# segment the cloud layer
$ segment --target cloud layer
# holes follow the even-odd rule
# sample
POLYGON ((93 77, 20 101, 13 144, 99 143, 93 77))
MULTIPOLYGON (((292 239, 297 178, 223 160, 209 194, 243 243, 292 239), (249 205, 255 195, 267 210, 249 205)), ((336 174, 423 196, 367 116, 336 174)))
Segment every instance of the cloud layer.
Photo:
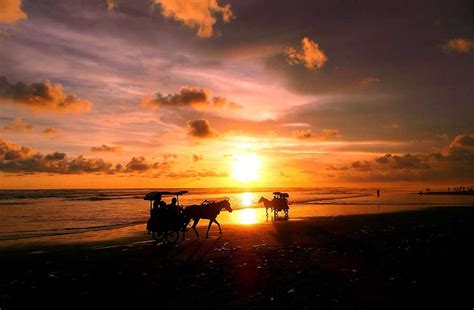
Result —
POLYGON ((413 154, 407 153, 401 155, 387 154, 377 157, 372 160, 356 161, 351 163, 350 167, 345 166, 339 167, 332 166, 333 170, 337 170, 341 171, 340 177, 344 179, 364 181, 426 181, 435 180, 439 181, 446 180, 466 181, 474 179, 474 134, 462 134, 455 137, 452 143, 438 152, 413 154))
POLYGON ((13 84, 9 83, 5 77, 0 77, 0 104, 6 104, 11 103, 16 104, 37 112, 81 112, 88 111, 93 104, 89 101, 81 99, 72 94, 65 94, 61 84, 54 84, 47 81, 37 83, 27 84, 20 82, 13 84))
POLYGON ((23 121, 21 118, 17 117, 13 120, 13 121, 3 126, 3 130, 7 131, 20 132, 31 132, 34 128, 34 126, 23 121))
POLYGON ((67 158, 65 153, 55 152, 50 154, 44 155, 27 146, 19 146, 8 141, 0 139, 0 171, 11 173, 42 173, 65 174, 98 173, 114 173, 115 169, 112 164, 99 158, 93 158, 87 159, 80 155, 74 158, 67 158))

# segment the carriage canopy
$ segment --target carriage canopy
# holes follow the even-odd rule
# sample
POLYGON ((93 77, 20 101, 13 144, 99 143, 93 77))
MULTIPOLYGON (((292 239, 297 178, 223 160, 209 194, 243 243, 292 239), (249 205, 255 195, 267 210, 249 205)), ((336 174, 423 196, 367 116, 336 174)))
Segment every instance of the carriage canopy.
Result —
POLYGON ((179 196, 188 193, 188 191, 180 191, 174 192, 164 191, 162 192, 157 191, 153 192, 150 192, 145 195, 144 200, 148 200, 152 201, 154 200, 161 199, 162 196, 179 196))

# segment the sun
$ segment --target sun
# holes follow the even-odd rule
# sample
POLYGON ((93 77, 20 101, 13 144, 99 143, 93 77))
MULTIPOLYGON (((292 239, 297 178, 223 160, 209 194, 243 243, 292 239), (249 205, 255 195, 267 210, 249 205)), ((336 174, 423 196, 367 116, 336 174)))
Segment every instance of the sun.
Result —
POLYGON ((247 182, 254 181, 258 180, 260 176, 259 171, 261 166, 261 162, 257 155, 253 153, 248 154, 241 154, 235 155, 235 158, 232 164, 232 177, 237 180, 243 182, 247 182))

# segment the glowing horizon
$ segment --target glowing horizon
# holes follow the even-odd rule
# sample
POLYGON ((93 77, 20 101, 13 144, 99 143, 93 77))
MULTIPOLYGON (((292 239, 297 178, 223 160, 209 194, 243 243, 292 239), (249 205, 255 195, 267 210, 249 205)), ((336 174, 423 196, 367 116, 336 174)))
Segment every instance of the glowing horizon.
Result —
MULTIPOLYGON (((305 9, 282 1, 274 2, 267 18, 276 22, 262 23, 261 7, 257 3, 244 4, 235 0, 197 1, 192 5, 183 0, 152 6, 132 1, 85 3, 76 0, 44 6, 34 1, 5 0, 10 10, 0 14, 1 73, 0 79, 0 188, 25 188, 238 187, 242 188, 336 186, 424 186, 474 184, 474 137, 472 96, 474 37, 463 27, 471 23, 461 14, 456 25, 445 22, 452 17, 426 7, 422 17, 438 26, 422 25, 414 32, 407 26, 419 20, 417 4, 408 5, 373 3, 363 4, 365 14, 352 4, 331 3, 321 7, 318 3, 306 3, 305 9), (349 26, 352 35, 340 36, 349 26), (307 12, 321 12, 316 19, 307 12), (393 27, 396 20, 403 20, 398 27, 393 27)), ((454 4, 439 4, 449 13, 455 8, 454 4)))

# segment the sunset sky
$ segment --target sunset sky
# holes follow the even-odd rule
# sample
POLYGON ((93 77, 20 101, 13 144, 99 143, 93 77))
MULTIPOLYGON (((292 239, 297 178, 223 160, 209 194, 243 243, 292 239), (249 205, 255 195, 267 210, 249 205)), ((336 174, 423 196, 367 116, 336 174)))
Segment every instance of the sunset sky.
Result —
POLYGON ((362 186, 463 185, 474 182, 474 1, 421 1, 145 0, 72 0, 66 1, 0 0, 0 188, 213 187, 362 186))

